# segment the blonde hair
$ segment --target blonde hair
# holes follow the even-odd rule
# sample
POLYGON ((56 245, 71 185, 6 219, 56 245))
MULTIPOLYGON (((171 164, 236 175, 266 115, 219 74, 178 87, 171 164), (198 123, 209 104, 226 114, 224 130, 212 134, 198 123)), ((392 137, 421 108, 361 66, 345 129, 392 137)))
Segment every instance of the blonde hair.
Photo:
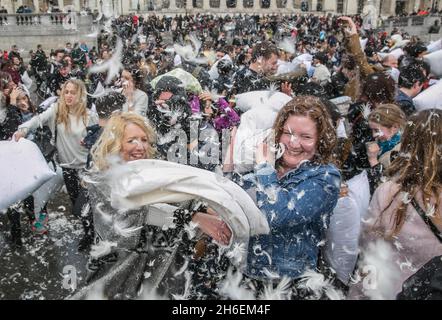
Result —
POLYGON ((82 118, 84 124, 87 125, 88 112, 86 107, 87 105, 87 91, 84 82, 80 80, 74 79, 70 79, 64 83, 61 89, 61 93, 59 98, 57 114, 57 124, 63 123, 67 131, 70 131, 70 127, 69 116, 70 113, 76 117, 77 121, 82 118), (75 102, 73 107, 66 107, 65 96, 66 88, 68 84, 72 84, 76 87, 77 91, 77 98, 75 102))
POLYGON ((95 168, 101 171, 107 169, 109 165, 108 161, 110 156, 119 156, 122 148, 124 133, 128 124, 133 124, 139 127, 147 136, 149 145, 147 151, 147 158, 153 158, 156 152, 156 151, 152 144, 156 141, 156 133, 146 119, 136 114, 129 112, 115 113, 108 121, 99 139, 92 149, 92 156, 95 168))
POLYGON ((406 116, 404 112, 397 105, 393 104, 380 104, 375 110, 370 113, 368 120, 371 122, 376 123, 387 128, 391 128, 396 125, 398 128, 403 129, 405 125, 406 121, 406 116))

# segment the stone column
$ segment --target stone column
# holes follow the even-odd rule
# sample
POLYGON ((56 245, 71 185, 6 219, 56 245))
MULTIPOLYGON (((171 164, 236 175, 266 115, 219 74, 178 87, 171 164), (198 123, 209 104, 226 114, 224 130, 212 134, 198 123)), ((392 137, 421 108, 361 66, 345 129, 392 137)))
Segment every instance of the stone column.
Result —
POLYGON ((256 13, 260 12, 255 10, 260 10, 260 0, 254 0, 253 3, 253 9, 255 13, 256 13))
POLYGON ((186 0, 186 11, 192 11, 193 9, 193 1, 191 0, 186 0))
POLYGON ((317 0, 312 0, 311 3, 311 8, 309 8, 310 10, 308 11, 317 11, 317 0))
POLYGON ((80 4, 80 0, 74 0, 74 3, 73 4, 76 12, 80 12, 81 8, 80 4))
POLYGON ((332 1, 328 0, 323 0, 323 11, 326 11, 335 12, 337 7, 337 3, 336 0, 332 1))
POLYGON ((286 7, 286 11, 287 9, 288 13, 293 13, 294 11, 294 3, 293 1, 295 0, 287 0, 286 7))
POLYGON ((345 10, 347 15, 352 15, 357 13, 357 1, 351 0, 347 0, 345 4, 346 7, 343 9, 345 10))
POLYGON ((40 11, 39 0, 33 0, 34 12, 35 13, 40 13, 40 11))
POLYGON ((202 10, 206 10, 204 11, 210 10, 209 1, 210 0, 203 0, 203 3, 202 10))
POLYGON ((276 10, 277 8, 276 0, 270 0, 270 5, 269 9, 272 10, 276 10))
POLYGON ((414 0, 414 7, 413 9, 417 11, 419 10, 421 5, 421 1, 419 0, 414 0))
POLYGON ((226 0, 220 0, 220 5, 219 9, 222 13, 226 12, 227 9, 226 0))
POLYGON ((122 15, 127 15, 130 11, 131 7, 130 9, 130 1, 127 1, 121 0, 122 8, 121 16, 122 15))
POLYGON ((169 9, 174 11, 177 10, 176 1, 177 0, 170 0, 170 4, 169 9))
POLYGON ((62 12, 64 9, 64 0, 58 0, 58 7, 62 12))
POLYGON ((243 13, 244 7, 244 3, 243 1, 245 0, 237 0, 236 9, 240 12, 238 13, 243 13))

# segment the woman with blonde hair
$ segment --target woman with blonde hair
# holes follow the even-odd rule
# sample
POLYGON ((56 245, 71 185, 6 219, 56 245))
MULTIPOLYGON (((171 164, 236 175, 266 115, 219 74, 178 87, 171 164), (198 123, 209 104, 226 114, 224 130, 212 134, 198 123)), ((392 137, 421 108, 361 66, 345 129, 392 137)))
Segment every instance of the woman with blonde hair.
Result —
POLYGON ((371 130, 374 141, 366 143, 368 160, 371 168, 368 171, 368 176, 372 194, 379 184, 384 170, 388 169, 391 163, 398 154, 401 146, 401 137, 406 121, 406 115, 397 105, 391 104, 380 104, 375 110, 371 112, 368 118, 368 124, 371 130))
POLYGON ((404 281, 431 259, 442 254, 442 139, 442 110, 423 110, 410 117, 405 127, 399 154, 387 171, 387 175, 391 179, 378 187, 373 196, 370 206, 369 213, 364 225, 361 239, 362 255, 361 270, 366 271, 369 264, 372 270, 376 271, 377 286, 364 286, 365 280, 351 289, 351 298, 362 298, 367 297, 376 298, 395 299, 401 288, 404 281), (381 239, 386 243, 380 244, 381 239))
POLYGON ((79 174, 80 170, 84 169, 87 161, 88 150, 81 143, 87 133, 87 127, 98 123, 98 116, 86 107, 87 101, 87 92, 84 83, 80 80, 71 79, 64 83, 62 87, 58 102, 52 105, 44 113, 34 116, 33 118, 19 126, 18 131, 14 134, 16 142, 23 137, 40 126, 48 125, 52 133, 52 142, 56 148, 57 152, 57 159, 63 171, 63 177, 72 205, 74 205, 81 189, 79 174))
POLYGON ((183 288, 182 278, 176 274, 183 265, 183 261, 196 254, 194 240, 188 238, 184 229, 191 229, 190 222, 196 223, 201 231, 219 243, 227 245, 232 234, 226 223, 213 214, 203 212, 204 209, 192 202, 179 205, 162 203, 151 205, 144 205, 134 209, 122 210, 115 209, 112 202, 112 193, 110 184, 114 178, 112 170, 125 170, 127 162, 153 158, 155 154, 154 144, 156 137, 154 130, 144 118, 134 113, 125 112, 112 115, 105 127, 102 134, 92 150, 93 167, 85 176, 95 228, 95 245, 92 249, 89 267, 88 285, 72 297, 78 299, 84 298, 95 288, 101 288, 104 296, 110 299, 127 299, 136 298, 140 293, 144 281, 170 296, 183 288), (178 250, 178 245, 185 246, 185 250, 178 250))
POLYGON ((94 166, 93 170, 97 170, 102 171, 108 169, 110 165, 109 162, 112 158, 121 160, 122 161, 131 161, 139 159, 150 159, 154 157, 156 153, 156 151, 153 145, 156 141, 156 134, 154 130, 144 118, 136 114, 127 112, 128 113, 121 113, 111 117, 106 125, 107 130, 105 129, 97 142, 92 149, 93 164, 94 166), (132 152, 124 145, 128 143, 134 145, 134 147, 139 146, 138 144, 133 144, 134 140, 132 136, 127 139, 117 139, 114 137, 124 137, 126 130, 129 130, 133 128, 142 129, 139 133, 144 135, 141 141, 142 145, 145 144, 145 152, 132 152))

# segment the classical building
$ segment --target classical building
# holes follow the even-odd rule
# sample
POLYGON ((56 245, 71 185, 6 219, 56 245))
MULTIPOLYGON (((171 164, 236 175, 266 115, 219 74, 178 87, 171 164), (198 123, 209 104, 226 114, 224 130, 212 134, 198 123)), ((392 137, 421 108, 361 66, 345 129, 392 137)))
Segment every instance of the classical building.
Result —
POLYGON ((92 11, 108 13, 112 12, 117 14, 142 13, 186 13, 199 12, 228 13, 252 12, 267 13, 288 13, 297 11, 312 12, 330 12, 342 14, 351 14, 362 13, 367 3, 372 3, 378 13, 383 16, 390 16, 402 12, 411 12, 428 8, 442 9, 442 0, 0 0, 0 5, 7 9, 9 13, 15 13, 19 7, 26 5, 35 13, 47 12, 55 7, 63 11, 80 11, 84 8, 88 8, 92 11))

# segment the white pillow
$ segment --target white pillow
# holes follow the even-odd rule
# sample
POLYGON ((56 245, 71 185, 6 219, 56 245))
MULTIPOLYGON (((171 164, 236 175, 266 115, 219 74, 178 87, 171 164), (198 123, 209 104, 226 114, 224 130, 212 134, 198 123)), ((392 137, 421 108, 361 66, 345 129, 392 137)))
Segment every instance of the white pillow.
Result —
POLYGON ((427 46, 427 52, 430 53, 440 50, 442 50, 442 39, 439 39, 439 40, 432 42, 427 46))
POLYGON ((438 78, 442 77, 442 50, 439 50, 424 56, 424 61, 426 61, 430 66, 432 75, 433 74, 438 78))
POLYGON ((439 82, 431 86, 423 91, 413 99, 417 111, 434 108, 438 109, 442 109, 442 81, 439 82))
POLYGON ((56 174, 50 169, 41 152, 36 144, 26 139, 20 139, 20 142, 10 141, 0 141, 0 177, 0 210, 6 209, 13 204, 19 201, 23 200, 31 194, 48 180, 56 174))
POLYGON ((283 93, 276 91, 262 90, 264 91, 252 91, 236 95, 235 97, 236 101, 236 107, 243 112, 245 112, 253 108, 268 109, 273 108, 278 110, 289 101, 293 98, 283 93))
POLYGON ((269 134, 280 109, 293 99, 282 93, 277 92, 269 97, 269 91, 255 91, 239 95, 239 102, 244 110, 249 110, 241 116, 241 123, 236 133, 233 148, 233 162, 235 170, 240 173, 248 172, 253 170, 254 162, 254 157, 257 146, 264 141, 269 134))
POLYGON ((324 255, 329 264, 336 272, 338 277, 343 283, 348 284, 356 264, 358 255, 359 239, 361 228, 361 219, 366 216, 368 209, 370 197, 370 192, 367 174, 364 170, 362 173, 347 181, 349 192, 348 196, 339 198, 337 205, 334 210, 330 220, 330 224, 327 233, 324 255))
MULTIPOLYGON (((41 211, 46 203, 61 189, 64 184, 64 182, 62 173, 62 169, 58 166, 57 167, 56 174, 47 181, 41 186, 33 193, 34 201, 34 210, 36 214, 41 211)), ((54 165, 50 164, 52 170, 54 165)))
POLYGON ((362 50, 365 50, 367 42, 368 42, 368 38, 364 39, 360 39, 359 42, 360 40, 360 45, 362 50))
POLYGON ((399 59, 402 55, 403 57, 404 53, 403 49, 399 48, 395 49, 388 54, 391 55, 395 57, 397 59, 399 59))

